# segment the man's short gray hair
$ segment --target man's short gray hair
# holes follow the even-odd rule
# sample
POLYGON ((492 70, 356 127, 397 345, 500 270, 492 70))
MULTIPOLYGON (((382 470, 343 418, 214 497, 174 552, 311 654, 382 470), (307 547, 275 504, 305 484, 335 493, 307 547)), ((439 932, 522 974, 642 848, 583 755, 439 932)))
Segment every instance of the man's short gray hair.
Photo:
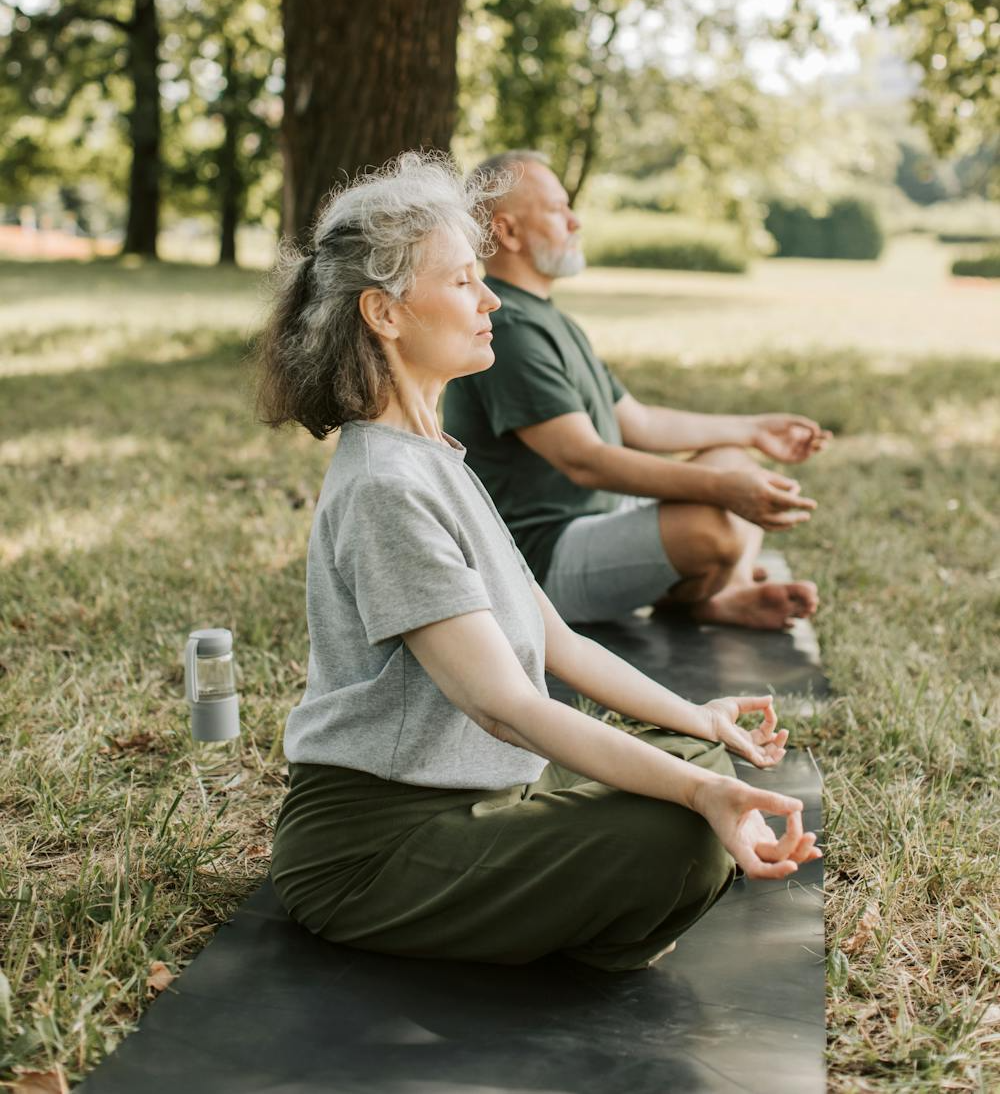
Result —
POLYGON ((475 180, 488 189, 490 184, 498 185, 499 193, 485 197, 481 203, 481 214, 487 221, 491 218, 499 199, 519 182, 527 163, 538 163, 547 167, 551 166, 550 158, 544 153, 529 149, 515 149, 493 155, 481 161, 470 174, 469 178, 475 180))
POLYGON ((262 420, 275 427, 295 420, 320 439, 350 420, 376 418, 384 409, 393 380, 380 343, 361 315, 359 301, 365 289, 378 289, 394 300, 403 299, 413 286, 428 237, 440 229, 458 230, 481 256, 492 241, 485 209, 507 183, 503 173, 470 177, 465 183, 450 159, 440 152, 405 152, 378 170, 362 174, 352 184, 332 192, 317 218, 307 248, 284 243, 273 275, 275 304, 256 346, 259 366, 257 405, 262 420))

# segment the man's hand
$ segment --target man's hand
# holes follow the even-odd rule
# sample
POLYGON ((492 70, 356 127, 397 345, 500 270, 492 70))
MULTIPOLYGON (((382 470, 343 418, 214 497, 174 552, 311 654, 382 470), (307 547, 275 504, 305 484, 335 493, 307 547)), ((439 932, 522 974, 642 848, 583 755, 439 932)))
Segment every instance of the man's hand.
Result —
POLYGON ((750 444, 769 457, 782 463, 798 463, 824 448, 833 435, 830 431, 822 429, 818 423, 802 416, 786 414, 755 415, 751 420, 751 435, 750 444))
POLYGON ((815 846, 815 833, 803 833, 801 817, 802 802, 797 799, 751 787, 737 779, 722 776, 698 785, 691 807, 706 819, 720 840, 749 878, 784 878, 798 869, 799 864, 821 857, 821 852, 815 846), (761 811, 786 816, 786 830, 779 840, 764 821, 761 811))
POLYGON ((759 697, 730 697, 714 699, 703 705, 708 719, 709 739, 718 741, 759 768, 768 768, 777 765, 785 754, 788 730, 777 730, 777 718, 771 696, 759 697), (763 723, 749 732, 738 725, 736 719, 743 713, 763 712, 763 723))
POLYGON ((809 519, 809 510, 816 508, 816 501, 800 495, 800 485, 794 480, 762 468, 748 468, 722 472, 721 500, 723 507, 768 531, 784 530, 809 519))

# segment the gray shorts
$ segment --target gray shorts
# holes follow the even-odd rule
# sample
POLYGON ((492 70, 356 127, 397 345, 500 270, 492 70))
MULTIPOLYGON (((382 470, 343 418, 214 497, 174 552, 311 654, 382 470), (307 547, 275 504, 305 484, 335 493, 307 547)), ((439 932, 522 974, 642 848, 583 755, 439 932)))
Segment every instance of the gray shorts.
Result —
POLYGON ((624 495, 620 504, 614 512, 578 518, 566 527, 557 540, 543 590, 566 622, 590 622, 610 619, 658 601, 681 577, 665 554, 659 530, 658 501, 624 495))

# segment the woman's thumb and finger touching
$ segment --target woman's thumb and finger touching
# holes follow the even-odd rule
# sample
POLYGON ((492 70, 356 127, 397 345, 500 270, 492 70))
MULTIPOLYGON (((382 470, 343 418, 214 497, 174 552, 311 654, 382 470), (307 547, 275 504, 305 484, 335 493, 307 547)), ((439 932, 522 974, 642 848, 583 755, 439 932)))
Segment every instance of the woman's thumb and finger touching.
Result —
MULTIPOLYGON (((786 817, 785 831, 779 838, 769 831, 766 838, 755 839, 740 848, 745 860, 740 862, 749 878, 781 878, 795 872, 800 864, 820 857, 821 853, 815 846, 815 834, 804 832, 802 825, 802 802, 797 799, 771 792, 747 788, 750 792, 746 797, 741 826, 748 837, 755 826, 748 815, 754 811, 763 812, 786 817)), ((762 816, 759 824, 763 826, 762 816)))

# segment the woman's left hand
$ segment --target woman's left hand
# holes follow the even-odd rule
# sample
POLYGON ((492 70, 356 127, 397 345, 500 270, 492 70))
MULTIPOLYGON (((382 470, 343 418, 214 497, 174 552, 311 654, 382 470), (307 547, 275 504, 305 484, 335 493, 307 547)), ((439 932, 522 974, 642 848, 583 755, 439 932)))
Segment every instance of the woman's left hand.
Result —
POLYGON ((773 767, 783 758, 789 731, 777 729, 777 717, 771 696, 761 697, 729 697, 714 699, 703 705, 702 709, 707 712, 711 738, 718 741, 759 768, 773 767), (738 725, 736 720, 742 713, 763 712, 763 722, 749 732, 738 725))

